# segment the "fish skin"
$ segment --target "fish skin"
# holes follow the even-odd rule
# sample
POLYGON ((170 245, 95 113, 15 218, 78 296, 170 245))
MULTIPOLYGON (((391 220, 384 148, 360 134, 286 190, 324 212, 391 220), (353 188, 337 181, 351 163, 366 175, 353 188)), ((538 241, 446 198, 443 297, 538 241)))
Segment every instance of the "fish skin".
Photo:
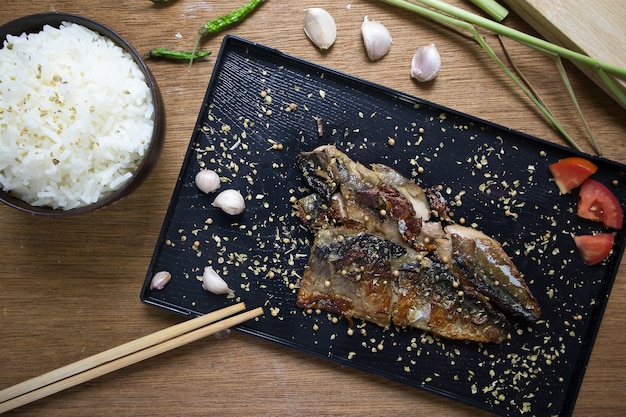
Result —
POLYGON ((351 321, 353 317, 370 321, 386 328, 391 325, 391 301, 393 297, 391 282, 387 277, 391 272, 391 260, 405 252, 402 247, 382 238, 372 235, 357 234, 353 236, 339 232, 347 229, 333 229, 321 229, 316 235, 311 251, 310 260, 302 276, 296 305, 303 308, 318 308, 341 314, 351 321))
POLYGON ((509 325, 504 316, 493 308, 485 297, 478 293, 470 294, 459 293, 455 283, 456 279, 447 269, 446 265, 433 263, 412 249, 395 243, 373 234, 342 228, 321 229, 317 234, 312 247, 311 260, 303 274, 296 304, 302 308, 321 309, 343 315, 351 323, 354 318, 370 321, 382 327, 411 327, 427 331, 446 338, 489 343, 500 343, 509 336, 509 325))
POLYGON ((310 187, 327 200, 339 190, 348 199, 355 199, 358 195, 365 196, 370 194, 372 189, 379 189, 385 186, 392 187, 408 201, 412 206, 416 216, 425 221, 429 220, 431 214, 428 199, 424 189, 406 178, 391 168, 381 164, 373 164, 370 170, 362 164, 351 159, 332 145, 323 145, 310 152, 303 152, 297 156, 296 163, 302 172, 305 180, 310 187))
POLYGON ((504 251, 496 240, 475 229, 457 225, 449 225, 444 229, 450 237, 454 261, 452 268, 465 284, 474 287, 487 296, 502 309, 514 315, 520 316, 532 322, 536 321, 541 315, 541 310, 537 301, 530 291, 522 275, 504 251))
MULTIPOLYGON (((315 191, 316 199, 307 196, 295 204, 299 217, 314 232, 318 234, 325 229, 350 229, 378 236, 428 260, 430 266, 411 273, 402 269, 400 282, 408 283, 414 293, 420 287, 413 284, 428 282, 427 276, 416 280, 403 280, 406 274, 428 274, 448 277, 458 285, 460 291, 475 302, 474 309, 490 316, 504 313, 522 317, 532 322, 537 320, 541 311, 520 272, 497 241, 475 229, 451 223, 445 199, 435 188, 425 189, 388 167, 376 163, 369 168, 351 159, 332 145, 325 145, 299 155, 297 162, 308 185, 315 191)), ((437 333, 447 337, 458 338, 454 335, 471 334, 472 314, 460 318, 443 309, 437 327, 443 329, 447 317, 450 331, 437 333), (462 323, 467 326, 464 333, 457 329, 462 323)), ((320 304, 326 304, 347 317, 367 318, 368 314, 355 314, 349 309, 342 310, 335 305, 345 306, 348 299, 353 305, 357 300, 344 294, 335 301, 325 300, 320 304)), ((390 316, 391 323, 400 326, 409 325, 406 319, 400 319, 402 312, 390 316)), ((383 314, 371 320, 384 327, 389 325, 383 314)), ((319 278, 306 271, 302 281, 319 278)), ((500 330, 491 339, 501 341, 504 333, 500 330)), ((413 302, 424 304, 423 296, 414 296, 413 302)), ((317 298, 321 301, 324 296, 324 288, 318 289, 317 298)), ((404 298, 393 302, 402 306, 408 302, 404 298)), ((317 262, 325 262, 321 257, 317 262)), ((467 340, 478 340, 474 337, 467 340)))
MULTIPOLYGON (((310 152, 304 152, 299 155, 296 162, 301 171, 307 184, 328 203, 333 204, 333 198, 337 201, 337 194, 341 194, 343 201, 354 202, 363 208, 371 210, 365 217, 373 218, 379 216, 381 212, 389 213, 390 217, 402 225, 400 231, 406 241, 416 249, 421 248, 418 240, 423 222, 429 220, 431 212, 428 202, 429 198, 423 189, 394 170, 381 164, 374 164, 371 169, 351 159, 331 145, 323 145, 310 152)), ((301 219, 312 213, 304 213, 299 209, 301 219)), ((340 216, 330 216, 336 221, 340 216)), ((349 218, 344 217, 344 224, 349 218)), ((329 220, 329 215, 324 219, 329 220)))

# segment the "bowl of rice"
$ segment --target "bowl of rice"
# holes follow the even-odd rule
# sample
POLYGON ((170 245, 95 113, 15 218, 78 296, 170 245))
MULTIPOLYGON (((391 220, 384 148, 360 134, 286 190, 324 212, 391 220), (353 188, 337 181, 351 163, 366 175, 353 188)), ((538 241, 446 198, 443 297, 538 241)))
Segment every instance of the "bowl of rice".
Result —
POLYGON ((141 184, 157 160, 163 144, 165 116, 161 94, 152 74, 136 50, 118 34, 106 26, 81 16, 58 13, 45 13, 23 17, 0 26, 0 154, 0 200, 10 206, 32 214, 52 216, 65 216, 89 212, 109 205, 127 196, 141 184))

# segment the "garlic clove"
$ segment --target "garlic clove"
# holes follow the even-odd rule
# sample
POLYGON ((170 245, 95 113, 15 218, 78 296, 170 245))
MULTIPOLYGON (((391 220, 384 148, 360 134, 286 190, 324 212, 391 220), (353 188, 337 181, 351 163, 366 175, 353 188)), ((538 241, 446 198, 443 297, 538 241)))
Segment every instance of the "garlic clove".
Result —
POLYGON ((227 190, 223 191, 217 195, 212 204, 215 207, 219 208, 226 213, 230 215, 237 215, 242 213, 246 208, 244 199, 242 195, 236 190, 232 189, 227 190))
POLYGON ((150 283, 150 289, 154 289, 159 290, 163 289, 170 280, 171 279, 171 275, 169 272, 165 271, 158 271, 153 277, 150 283))
POLYGON ((388 29, 381 23, 377 21, 370 21, 367 16, 365 16, 361 29, 362 36, 367 54, 371 61, 375 61, 380 59, 387 54, 392 44, 392 38, 388 29))
POLYGON ((222 340, 227 338, 230 336, 231 330, 229 329, 224 329, 213 334, 213 337, 218 340, 222 340))
POLYGON ((335 22, 332 16, 325 10, 321 8, 308 8, 304 10, 305 13, 303 21, 304 27, 304 31, 308 38, 318 47, 323 50, 330 48, 334 43, 336 39, 336 33, 337 31, 335 22))
POLYGON ((411 65, 411 77, 421 82, 426 82, 435 78, 439 73, 441 66, 441 59, 438 51, 433 42, 431 44, 420 48, 417 50, 413 57, 411 65))
POLYGON ((202 287, 206 290, 214 294, 232 294, 233 292, 228 285, 223 279, 210 265, 204 268, 202 279, 202 287))
POLYGON ((196 174, 195 179, 195 183, 198 189, 206 193, 211 193, 215 191, 220 187, 221 183, 220 177, 215 171, 207 169, 203 169, 196 174))

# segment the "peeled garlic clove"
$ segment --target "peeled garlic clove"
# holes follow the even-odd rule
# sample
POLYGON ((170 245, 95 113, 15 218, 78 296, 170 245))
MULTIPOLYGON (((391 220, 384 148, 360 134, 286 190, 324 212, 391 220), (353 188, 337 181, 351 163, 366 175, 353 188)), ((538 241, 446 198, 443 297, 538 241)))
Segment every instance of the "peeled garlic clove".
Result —
POLYGON ((413 57, 411 65, 411 77, 422 82, 426 82, 435 78, 439 73, 441 66, 441 59, 438 51, 433 42, 432 44, 419 48, 413 57))
POLYGON ((388 29, 381 23, 377 21, 370 21, 366 15, 361 27, 362 36, 368 57, 373 61, 378 60, 388 53, 392 43, 392 38, 388 29))
POLYGON ((336 25, 332 16, 325 10, 321 8, 306 8, 303 22, 304 24, 304 31, 308 38, 318 47, 323 50, 330 48, 334 43, 336 39, 336 25))
POLYGON ((199 189, 205 193, 211 193, 215 191, 219 188, 221 183, 219 175, 214 171, 207 169, 203 169, 196 174, 195 179, 195 183, 198 189, 199 189))
POLYGON ((163 289, 170 280, 171 279, 171 275, 169 272, 165 271, 158 271, 153 277, 150 284, 150 289, 154 289, 159 290, 163 289))
POLYGON ((204 268, 202 280, 202 287, 206 290, 212 293, 217 294, 229 294, 234 293, 223 279, 210 265, 204 268))
POLYGON ((219 208, 229 215, 237 215, 242 213, 245 209, 245 202, 243 196, 237 191, 232 189, 228 189, 218 194, 212 204, 215 207, 219 208))

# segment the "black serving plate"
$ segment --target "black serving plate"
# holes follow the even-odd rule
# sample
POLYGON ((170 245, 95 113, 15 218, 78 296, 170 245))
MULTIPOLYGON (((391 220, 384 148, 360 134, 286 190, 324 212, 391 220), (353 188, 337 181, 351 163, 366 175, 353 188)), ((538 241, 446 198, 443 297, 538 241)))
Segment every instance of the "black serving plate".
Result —
MULTIPOLYGON (((547 166, 565 156, 580 155, 571 150, 284 54, 276 50, 228 35, 220 51, 141 293, 142 302, 188 316, 197 316, 241 300, 250 308, 263 305, 266 315, 237 327, 241 331, 476 406, 500 415, 571 415, 574 404, 624 248, 624 232, 617 232, 614 251, 607 261, 591 268, 583 265, 571 235, 602 231, 602 225, 576 218, 577 194, 560 195, 547 166), (534 324, 514 320, 512 339, 496 346, 439 339, 416 329, 384 329, 360 321, 350 336, 346 320, 324 312, 308 314, 295 306, 299 278, 307 262, 312 235, 293 217, 290 199, 308 193, 294 160, 297 154, 330 143, 365 164, 376 162, 387 164, 424 185, 443 185, 443 193, 453 202, 454 216, 498 239, 525 276, 543 311, 542 319, 534 324), (201 193, 194 184, 194 175, 203 167, 214 169, 226 180, 221 189, 234 188, 246 196, 247 210, 234 218, 211 206, 214 196, 201 193), (235 291, 235 298, 211 294, 202 289, 200 278, 205 265, 212 265, 235 291), (152 275, 161 270, 172 272, 173 278, 162 291, 148 288, 152 275)), ((610 186, 624 207, 626 196, 625 166, 583 154, 600 166, 594 178, 610 186)))

